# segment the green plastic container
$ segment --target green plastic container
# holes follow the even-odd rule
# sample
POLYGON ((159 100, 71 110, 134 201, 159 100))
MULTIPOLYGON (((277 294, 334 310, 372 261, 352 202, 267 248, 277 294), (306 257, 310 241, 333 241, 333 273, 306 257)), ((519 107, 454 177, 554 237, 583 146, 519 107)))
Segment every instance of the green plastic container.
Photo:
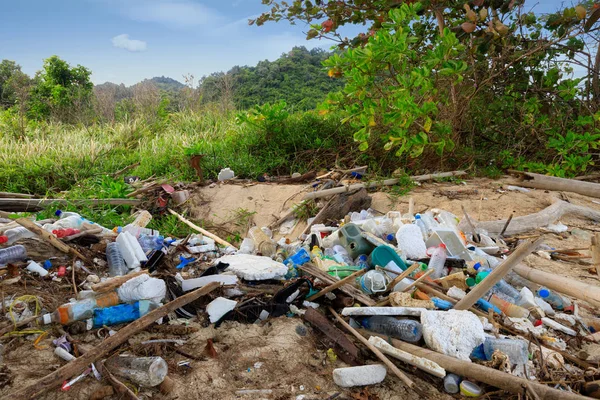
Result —
POLYGON ((375 246, 362 237, 360 228, 353 224, 349 223, 341 227, 338 233, 342 246, 345 247, 352 259, 356 259, 361 254, 368 255, 374 250, 375 246))
POLYGON ((339 279, 343 279, 352 274, 362 269, 363 268, 361 268, 357 266, 331 266, 333 267, 329 267, 328 272, 329 275, 334 277, 338 277, 339 279))
POLYGON ((405 263, 395 251, 394 249, 386 245, 382 245, 375 248, 372 252, 370 256, 370 260, 369 264, 373 266, 378 266, 386 268, 390 262, 394 262, 401 270, 406 270, 407 267, 405 263))

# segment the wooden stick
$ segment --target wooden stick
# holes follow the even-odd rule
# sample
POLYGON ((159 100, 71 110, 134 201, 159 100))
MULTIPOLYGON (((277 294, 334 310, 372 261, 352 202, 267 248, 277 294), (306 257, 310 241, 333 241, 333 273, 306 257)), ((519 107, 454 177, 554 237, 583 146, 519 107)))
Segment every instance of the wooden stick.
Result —
POLYGON ((514 271, 521 276, 535 283, 564 294, 586 301, 595 307, 600 307, 600 291, 597 286, 583 283, 561 276, 528 267, 523 264, 519 264, 514 267, 514 271))
POLYGON ((511 213, 508 218, 500 233, 499 232, 499 237, 502 237, 506 231, 509 225, 512 220, 514 214, 512 213, 511 213))
POLYGON ((113 178, 118 176, 123 173, 140 165, 140 162, 135 162, 137 163, 132 164, 121 169, 117 171, 111 175, 113 178))
POLYGON ((80 204, 91 205, 99 205, 103 204, 116 205, 125 205, 136 206, 142 203, 140 200, 132 199, 113 199, 80 199, 76 200, 56 199, 51 199, 29 198, 25 199, 5 198, 0 198, 0 209, 10 211, 24 211, 30 209, 42 209, 52 205, 80 204))
POLYGON ((341 324, 360 341, 372 351, 397 377, 405 384, 411 389, 416 390, 417 388, 414 382, 407 376, 401 371, 378 349, 370 343, 357 331, 348 324, 342 317, 337 314, 333 308, 329 307, 329 310, 336 319, 341 324))
MULTIPOLYGON (((56 237, 51 233, 43 229, 30 220, 25 218, 18 218, 14 221, 20 225, 26 228, 30 231, 34 233, 41 239, 45 241, 62 252, 78 258, 89 263, 90 261, 84 256, 76 250, 66 244, 56 237)), ((0 210, 0 217, 8 217, 9 214, 0 210)))
MULTIPOLYGON (((485 383, 508 391, 517 394, 524 394, 526 385, 530 385, 541 399, 548 400, 584 400, 588 398, 578 394, 566 391, 558 390, 540 383, 534 382, 497 370, 475 363, 462 360, 424 348, 395 339, 391 339, 391 344, 397 348, 403 350, 416 356, 428 359, 438 364, 446 370, 469 379, 485 383)), ((384 339, 390 341, 388 337, 372 332, 361 330, 365 335, 382 337, 384 339)))
POLYGON ((319 219, 321 218, 323 214, 327 211, 329 207, 335 198, 336 197, 332 197, 332 198, 328 200, 326 204, 321 208, 313 220, 309 223, 307 223, 307 225, 302 234, 308 234, 310 231, 311 226, 316 223, 320 223, 319 219))
POLYGON ((103 282, 92 285, 91 288, 94 292, 100 293, 104 293, 112 290, 120 286, 124 283, 131 279, 144 274, 148 274, 148 270, 142 270, 122 276, 113 277, 103 282))
POLYGON ((10 198, 14 199, 16 198, 27 199, 32 198, 35 196, 28 194, 19 193, 5 192, 0 192, 0 198, 10 198))
POLYGON ((432 269, 425 271, 425 273, 413 282, 408 286, 401 291, 403 292, 407 292, 415 286, 422 281, 427 277, 435 271, 432 269))
POLYGON ((543 238, 540 238, 535 241, 530 240, 522 244, 505 260, 498 266, 481 282, 477 285, 462 299, 454 306, 454 309, 459 310, 467 310, 472 306, 492 287, 508 274, 514 266, 521 262, 542 243, 543 238))
POLYGON ((313 295, 306 300, 313 301, 334 290, 339 288, 347 283, 351 282, 358 277, 361 276, 367 272, 367 269, 362 269, 357 271, 343 279, 328 286, 317 293, 313 295))
POLYGON ((592 257, 592 262, 595 267, 597 276, 598 275, 600 275, 600 233, 596 233, 594 234, 596 235, 591 238, 591 243, 590 250, 592 257))
POLYGON ((124 384, 119 380, 113 376, 113 375, 109 370, 104 364, 104 360, 99 363, 100 369, 100 373, 106 378, 116 391, 118 393, 127 398, 131 400, 139 400, 139 398, 124 384))
POLYGON ((180 297, 152 311, 121 329, 114 335, 106 339, 92 350, 42 378, 33 384, 15 392, 11 395, 11 399, 15 400, 20 399, 30 399, 38 396, 50 389, 59 386, 66 380, 73 376, 81 373, 92 363, 103 357, 107 353, 124 343, 133 335, 143 330, 159 319, 179 308, 215 290, 220 284, 213 282, 201 288, 180 297))
MULTIPOLYGON (((366 183, 362 183, 344 186, 308 193, 302 199, 312 199, 330 196, 330 195, 354 191, 363 188, 373 188, 383 186, 389 186, 397 184, 401 179, 390 179, 382 181, 366 183)), ((462 176, 468 174, 464 171, 454 171, 442 173, 414 176, 410 176, 413 181, 425 181, 439 178, 457 176, 462 176)))
POLYGON ((462 210, 468 225, 470 229, 474 236, 476 235, 476 231, 475 227, 468 214, 463 204, 461 207, 462 210))
MULTIPOLYGON (((347 284, 340 287, 339 290, 350 296, 359 302, 365 305, 370 306, 374 306, 376 302, 356 287, 352 285, 347 284)), ((320 269, 310 262, 308 262, 299 267, 299 269, 308 274, 311 275, 328 284, 333 284, 337 282, 336 278, 333 277, 320 269)))
POLYGON ((408 209, 408 214, 411 216, 415 215, 414 214, 414 198, 412 197, 409 198, 408 209))
POLYGON ((168 181, 163 179, 149 184, 126 195, 126 197, 133 197, 144 193, 156 188, 157 187, 167 182, 168 181))
POLYGON ((407 277, 416 270, 420 267, 420 263, 415 262, 415 263, 408 268, 390 282, 387 288, 389 290, 393 290, 394 286, 407 277))
POLYGON ((178 219, 193 229, 214 240, 218 243, 223 245, 232 247, 237 250, 237 248, 230 243, 226 241, 206 230, 198 226, 185 218, 171 209, 167 209, 171 214, 177 216, 178 219))

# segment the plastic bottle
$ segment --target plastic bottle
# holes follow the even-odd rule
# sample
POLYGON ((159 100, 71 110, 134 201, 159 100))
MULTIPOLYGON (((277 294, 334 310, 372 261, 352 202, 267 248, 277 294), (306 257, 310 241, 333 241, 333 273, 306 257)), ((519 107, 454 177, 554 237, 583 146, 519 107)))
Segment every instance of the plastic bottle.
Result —
POLYGON ((116 241, 127 266, 130 269, 134 269, 140 267, 141 263, 147 261, 147 258, 140 245, 136 239, 128 232, 122 232, 117 236, 116 241))
POLYGON ((111 277, 117 276, 121 276, 127 274, 128 270, 124 260, 118 244, 116 242, 112 242, 107 245, 106 251, 106 255, 108 266, 108 272, 111 277))
POLYGON ((275 254, 277 245, 272 239, 268 237, 260 227, 255 226, 249 229, 249 235, 253 240, 257 248, 258 252, 267 257, 273 257, 275 254))
POLYGON ((444 388, 446 392, 452 394, 456 394, 460 392, 460 384, 462 380, 462 378, 455 374, 449 373, 445 376, 444 381, 444 388))
POLYGON ((85 218, 79 214, 74 212, 64 212, 60 210, 56 210, 55 215, 60 218, 55 224, 62 228, 80 228, 84 223, 90 225, 102 228, 102 234, 111 233, 112 231, 85 218))
POLYGON ((54 354, 58 356, 60 358, 64 360, 69 362, 75 359, 76 357, 70 353, 65 349, 61 347, 56 347, 54 351, 54 354))
POLYGON ((339 245, 334 245, 332 249, 333 253, 333 256, 335 260, 341 263, 344 263, 348 265, 352 265, 353 261, 348 252, 343 246, 339 245))
POLYGON ((563 310, 565 305, 562 297, 554 292, 542 286, 537 292, 537 293, 544 301, 548 303, 554 308, 558 310, 563 310))
POLYGON ((528 309, 534 308, 538 307, 538 306, 535 301, 535 297, 529 288, 528 288, 524 286, 521 290, 519 296, 516 300, 515 304, 521 307, 528 309))
POLYGON ((522 277, 515 272, 511 271, 504 278, 507 282, 516 287, 528 287, 532 292, 536 292, 541 286, 533 282, 522 277))
POLYGON ((94 309, 104 307, 108 307, 119 304, 119 298, 116 292, 110 292, 100 296, 71 303, 64 304, 57 308, 57 310, 50 314, 43 315, 40 319, 44 324, 58 323, 65 325, 75 321, 88 319, 93 316, 94 309))
POLYGON ((454 304, 448 301, 440 299, 436 297, 432 297, 431 300, 436 308, 442 310, 447 310, 451 309, 454 305, 454 304))
POLYGON ((458 217, 455 215, 447 211, 443 210, 437 214, 437 215, 435 219, 439 222, 441 226, 451 228, 457 228, 459 221, 458 217))
POLYGON ((429 276, 433 279, 438 279, 442 277, 445 263, 447 255, 446 254, 446 247, 444 244, 440 244, 433 252, 428 265, 430 270, 431 268, 434 272, 429 276))
POLYGON ((315 259, 318 258, 322 259, 324 256, 323 252, 321 250, 318 246, 314 246, 311 251, 311 259, 315 259))
POLYGON ((121 304, 103 308, 97 308, 93 310, 92 324, 92 328, 100 328, 105 325, 108 326, 131 322, 136 320, 145 315, 149 312, 159 307, 161 305, 149 300, 140 300, 130 304, 121 304))
POLYGON ((550 304, 548 303, 543 299, 539 297, 535 297, 534 301, 535 301, 536 305, 548 316, 554 316, 556 313, 550 304))
POLYGON ((428 238, 435 229, 439 227, 439 225, 435 219, 434 218, 431 212, 427 212, 424 214, 419 214, 420 218, 424 225, 426 230, 426 238, 428 238))
POLYGON ((0 249, 0 265, 6 265, 6 264, 25 259, 27 256, 26 248, 21 245, 17 245, 3 249, 0 249))
POLYGON ((497 307, 506 315, 510 317, 517 318, 529 318, 530 312, 524 308, 511 303, 507 301, 501 299, 495 295, 491 295, 490 303, 497 307))
POLYGON ((422 236, 425 240, 428 236, 427 233, 427 229, 422 219, 420 214, 416 214, 415 217, 415 225, 417 225, 421 231, 422 235, 422 236))
MULTIPOLYGON (((29 231, 26 227, 19 226, 14 228, 9 229, 4 232, 4 236, 7 238, 5 242, 7 245, 11 245, 19 240, 27 238, 31 238, 37 236, 33 232, 29 231)), ((1 240, 0 243, 3 243, 1 240)))
POLYGON ((354 262, 354 265, 359 267, 363 269, 369 269, 368 258, 366 255, 362 254, 363 255, 359 255, 354 262))
POLYGON ((238 254, 253 254, 255 247, 254 241, 250 238, 244 238, 241 244, 239 249, 238 254))
POLYGON ((161 384, 167 375, 168 371, 168 366, 164 359, 160 357, 139 357, 124 355, 109 358, 106 362, 107 368, 114 374, 141 386, 149 387, 153 387, 161 384))
POLYGON ((38 274, 42 277, 44 277, 48 275, 48 271, 45 269, 39 264, 32 260, 33 261, 30 261, 26 268, 28 271, 33 272, 38 274))
MULTIPOLYGON (((509 299, 513 302, 516 302, 519 297, 520 293, 511 285, 502 279, 492 287, 492 292, 499 292, 509 299)), ((478 267, 477 270, 477 274, 475 280, 477 284, 478 284, 490 274, 491 270, 485 267, 478 267)))
POLYGON ((359 287, 367 294, 372 294, 386 291, 387 286, 387 282, 386 275, 378 271, 374 270, 370 270, 358 279, 359 283, 359 287))
POLYGON ((422 338, 422 327, 420 323, 416 321, 408 319, 398 319, 388 316, 372 316, 362 320, 362 325, 368 330, 390 336, 411 343, 416 343, 422 338))
POLYGON ((56 229, 51 232, 57 237, 62 238, 74 235, 80 233, 80 229, 70 228, 64 228, 62 229, 56 229))
POLYGON ((300 248, 297 252, 284 261, 284 264, 289 265, 295 265, 299 266, 305 264, 305 263, 310 261, 310 256, 308 252, 304 248, 300 248))
POLYGON ((494 351, 498 350, 505 354, 509 357, 511 364, 525 364, 528 360, 528 344, 525 340, 503 339, 487 337, 483 345, 485 354, 487 359, 491 360, 494 351))
MULTIPOLYGON (((153 236, 141 234, 137 239, 145 254, 153 250, 158 250, 164 247, 164 236, 153 236)), ((214 247, 213 249, 206 251, 214 251, 214 247)), ((196 246, 199 247, 201 246, 196 246)), ((203 251, 198 251, 201 252, 203 251)))

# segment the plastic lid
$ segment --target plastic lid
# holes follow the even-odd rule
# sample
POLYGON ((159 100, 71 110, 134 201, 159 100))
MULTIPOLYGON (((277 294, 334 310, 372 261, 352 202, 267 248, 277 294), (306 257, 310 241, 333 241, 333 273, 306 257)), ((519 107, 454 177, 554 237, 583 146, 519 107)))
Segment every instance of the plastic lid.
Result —
POLYGON ((438 246, 444 249, 448 248, 447 247, 444 243, 442 243, 438 246))
POLYGON ((362 254, 360 255, 359 255, 358 259, 361 261, 366 261, 368 259, 366 255, 362 254))
POLYGON ((538 291, 538 295, 543 298, 545 298, 549 297, 550 293, 548 289, 544 288, 540 288, 538 291))
POLYGON ((460 384, 460 393, 467 397, 476 397, 480 396, 483 392, 481 388, 477 385, 469 381, 464 380, 460 384))
POLYGON ((421 219, 421 215, 420 214, 416 214, 414 218, 417 219, 421 219))
POLYGON ((392 240, 393 242, 394 236, 393 234, 389 234, 386 236, 386 240, 391 242, 392 240))
POLYGON ((63 212, 63 211, 59 209, 55 211, 55 216, 60 217, 60 216, 63 212))
POLYGON ((474 278, 470 277, 468 277, 465 282, 468 285, 466 286, 472 287, 476 285, 476 282, 474 278))
POLYGON ((476 271, 480 268, 481 268, 481 263, 478 262, 474 264, 473 267, 476 271))
POLYGON ((0 236, 0 244, 6 243, 8 241, 8 237, 3 235, 4 236, 0 236))

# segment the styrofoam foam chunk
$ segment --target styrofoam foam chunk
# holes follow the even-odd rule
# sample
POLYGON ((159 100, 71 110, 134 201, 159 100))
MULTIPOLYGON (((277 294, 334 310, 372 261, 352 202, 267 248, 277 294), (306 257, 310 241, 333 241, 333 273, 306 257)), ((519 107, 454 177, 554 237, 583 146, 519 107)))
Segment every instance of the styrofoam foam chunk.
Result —
POLYGON ((349 387, 371 385, 379 383, 385 379, 387 372, 387 370, 385 366, 381 364, 372 364, 374 365, 369 365, 345 368, 333 369, 333 379, 336 384, 341 387, 349 387))
POLYGON ((400 227, 396 235, 398 247, 407 258, 412 259, 418 259, 427 257, 426 251, 426 247, 421 230, 417 225, 411 224, 407 224, 400 227))
POLYGON ((217 321, 224 315, 228 312, 234 309, 238 302, 222 297, 218 297, 206 306, 206 310, 209 315, 210 320, 211 324, 217 321))
POLYGON ((423 333, 423 337, 428 347, 441 353, 463 360, 471 362, 469 356, 474 348, 482 344, 485 340, 484 330, 481 322, 475 314, 469 311, 450 310, 446 311, 425 311, 421 313, 421 320, 423 333))
POLYGON ((275 261, 268 257, 245 254, 237 254, 233 255, 227 255, 215 260, 215 265, 222 262, 230 265, 226 270, 232 272, 240 278, 247 280, 257 280, 278 279, 282 279, 289 269, 283 264, 275 261))
POLYGON ((179 279, 182 289, 184 292, 203 287, 208 284, 214 282, 218 282, 224 285, 234 285, 238 283, 238 278, 234 275, 211 275, 198 278, 183 280, 184 279, 179 279))

